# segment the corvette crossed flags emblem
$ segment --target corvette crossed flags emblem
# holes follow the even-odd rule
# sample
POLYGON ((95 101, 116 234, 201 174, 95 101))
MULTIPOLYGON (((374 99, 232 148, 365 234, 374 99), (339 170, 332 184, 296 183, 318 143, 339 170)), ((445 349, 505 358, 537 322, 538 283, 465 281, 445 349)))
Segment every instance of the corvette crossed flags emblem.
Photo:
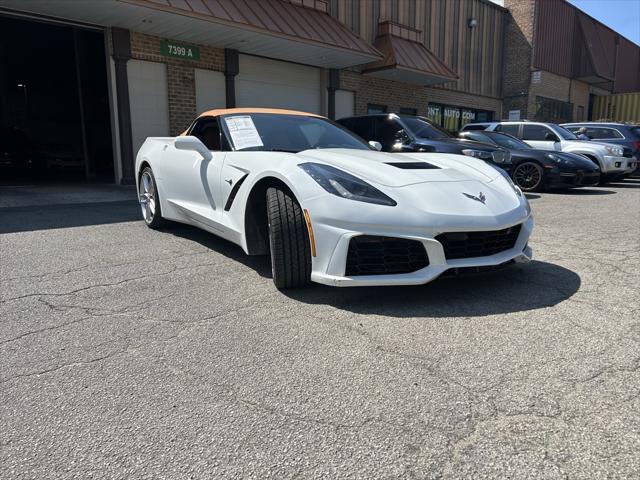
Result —
POLYGON ((469 198, 477 201, 485 205, 486 197, 483 192, 479 192, 478 196, 476 196, 463 192, 462 191, 463 195, 464 195, 469 198))

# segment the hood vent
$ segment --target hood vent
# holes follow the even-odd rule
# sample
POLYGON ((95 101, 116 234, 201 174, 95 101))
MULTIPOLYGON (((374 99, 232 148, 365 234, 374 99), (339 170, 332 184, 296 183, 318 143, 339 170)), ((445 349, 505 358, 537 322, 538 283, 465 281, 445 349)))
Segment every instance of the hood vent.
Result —
POLYGON ((441 169, 439 167, 426 162, 387 162, 386 164, 397 168, 411 170, 441 169))

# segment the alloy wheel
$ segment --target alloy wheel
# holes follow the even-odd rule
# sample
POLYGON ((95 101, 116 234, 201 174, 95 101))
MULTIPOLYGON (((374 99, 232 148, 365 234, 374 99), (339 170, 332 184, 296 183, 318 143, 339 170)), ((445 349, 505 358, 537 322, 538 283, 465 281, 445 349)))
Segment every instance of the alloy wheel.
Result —
POLYGON ((513 179, 516 185, 525 191, 531 191, 537 189, 541 184, 543 175, 542 168, 534 163, 527 162, 519 165, 516 168, 513 175, 513 179))
POLYGON ((145 171, 141 176, 139 190, 139 200, 143 217, 146 223, 151 223, 154 218, 156 209, 155 200, 155 186, 153 178, 149 171, 145 171))

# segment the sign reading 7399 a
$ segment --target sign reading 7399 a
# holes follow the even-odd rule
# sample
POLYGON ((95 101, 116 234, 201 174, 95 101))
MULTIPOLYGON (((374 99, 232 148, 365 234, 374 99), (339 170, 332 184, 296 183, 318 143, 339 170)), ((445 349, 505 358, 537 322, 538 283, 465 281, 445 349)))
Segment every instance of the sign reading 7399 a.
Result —
POLYGON ((165 56, 174 57, 190 60, 196 60, 196 61, 200 59, 200 52, 199 47, 177 43, 172 41, 165 40, 161 42, 161 55, 165 56))

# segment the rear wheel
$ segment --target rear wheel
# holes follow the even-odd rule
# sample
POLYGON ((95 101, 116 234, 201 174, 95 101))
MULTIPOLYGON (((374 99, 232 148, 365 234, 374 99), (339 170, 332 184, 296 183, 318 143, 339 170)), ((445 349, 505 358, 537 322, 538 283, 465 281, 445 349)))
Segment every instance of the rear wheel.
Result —
POLYGON ((278 289, 284 289, 302 287, 310 284, 311 268, 311 256, 309 236, 303 212, 299 204, 289 192, 279 188, 267 188, 266 196, 267 200, 267 213, 269 229, 269 238, 273 280, 278 289))
POLYGON ((517 165, 513 172, 512 177, 514 182, 521 190, 530 192, 539 190, 543 183, 544 170, 539 164, 532 162, 524 162, 517 165))
POLYGON ((165 221, 162 217, 159 196, 154 176, 151 167, 145 167, 140 175, 139 186, 139 201, 141 208, 143 218, 147 226, 154 229, 159 228, 165 224, 165 221))

